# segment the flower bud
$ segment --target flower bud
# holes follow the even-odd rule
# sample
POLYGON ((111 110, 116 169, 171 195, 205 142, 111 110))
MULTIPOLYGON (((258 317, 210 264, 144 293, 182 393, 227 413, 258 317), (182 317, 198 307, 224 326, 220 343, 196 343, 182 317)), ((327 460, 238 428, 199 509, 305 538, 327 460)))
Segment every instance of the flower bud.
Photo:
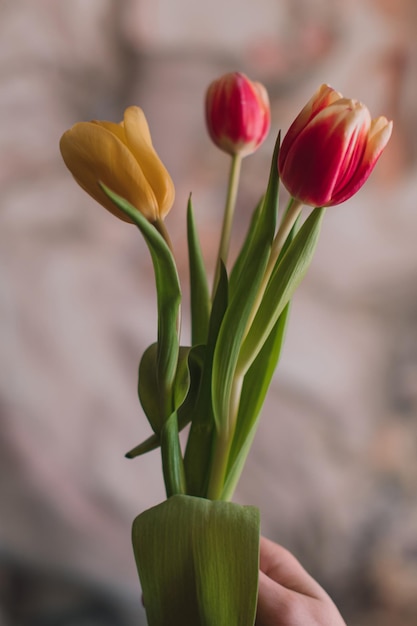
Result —
POLYGON ((329 206, 338 204, 350 198, 366 181, 389 140, 392 130, 392 123, 382 116, 372 120, 368 109, 361 102, 345 98, 339 93, 326 85, 322 85, 303 109, 290 127, 282 143, 279 156, 278 165, 281 180, 291 195, 305 204, 315 206, 329 206))
POLYGON ((206 122, 211 139, 222 150, 232 155, 246 156, 254 152, 265 139, 270 127, 270 110, 268 94, 265 88, 262 84, 250 81, 245 75, 236 72, 226 74, 210 84, 206 93, 206 122))
POLYGON ((172 206, 175 193, 172 180, 153 147, 148 125, 143 112, 139 107, 131 106, 125 110, 123 121, 118 124, 104 121, 81 122, 76 124, 62 136, 60 143, 61 154, 66 165, 80 186, 89 194, 113 214, 125 221, 132 221, 117 208, 99 186, 100 181, 114 192, 127 200, 151 222, 164 218, 172 206))

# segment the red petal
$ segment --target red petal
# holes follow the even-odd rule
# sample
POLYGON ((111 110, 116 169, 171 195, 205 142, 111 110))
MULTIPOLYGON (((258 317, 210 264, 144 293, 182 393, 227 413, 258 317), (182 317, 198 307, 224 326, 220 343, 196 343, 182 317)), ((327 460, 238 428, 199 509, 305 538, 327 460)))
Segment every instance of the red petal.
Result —
POLYGON ((282 167, 288 152, 293 142, 300 133, 315 116, 322 110, 338 100, 342 97, 340 93, 336 91, 327 85, 323 84, 318 89, 299 114, 291 125, 284 138, 280 148, 279 161, 279 170, 282 167))

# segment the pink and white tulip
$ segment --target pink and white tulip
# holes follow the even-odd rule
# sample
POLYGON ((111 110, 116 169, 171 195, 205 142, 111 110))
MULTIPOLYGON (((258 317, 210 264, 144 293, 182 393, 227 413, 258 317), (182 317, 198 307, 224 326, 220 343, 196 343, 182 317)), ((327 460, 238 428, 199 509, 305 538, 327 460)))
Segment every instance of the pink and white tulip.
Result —
POLYGON ((278 165, 281 180, 291 195, 300 202, 313 206, 329 206, 338 204, 350 198, 367 180, 390 137, 393 123, 382 116, 372 120, 367 106, 356 100, 347 99, 327 85, 322 85, 303 109, 290 127, 282 143, 279 156, 278 165))

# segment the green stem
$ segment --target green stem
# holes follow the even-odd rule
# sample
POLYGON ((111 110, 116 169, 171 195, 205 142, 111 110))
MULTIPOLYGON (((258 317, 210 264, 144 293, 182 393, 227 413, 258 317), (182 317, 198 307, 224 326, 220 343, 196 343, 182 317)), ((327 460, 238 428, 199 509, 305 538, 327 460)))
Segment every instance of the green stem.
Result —
POLYGON ((264 277, 262 285, 265 289, 274 268, 276 262, 288 236, 298 217, 303 207, 303 203, 301 201, 291 198, 284 216, 273 242, 270 256, 264 277))
POLYGON ((213 287, 212 298, 214 297, 219 279, 221 263, 222 262, 226 265, 229 249, 232 223, 235 208, 241 168, 242 157, 239 153, 232 156, 228 185, 228 189, 224 214, 223 219, 222 230, 218 253, 213 287))
POLYGON ((161 450, 163 474, 167 497, 168 498, 176 494, 183 494, 187 493, 185 474, 183 461, 179 439, 178 430, 178 418, 175 411, 165 422, 161 430, 161 450))
POLYGON ((226 424, 216 435, 213 455, 210 468, 210 475, 207 496, 210 500, 223 499, 223 494, 224 486, 227 475, 227 469, 229 457, 235 431, 238 412, 243 381, 243 376, 236 374, 233 382, 229 404, 229 413, 227 417, 226 424))
POLYGON ((207 498, 211 500, 217 500, 222 499, 222 493, 225 480, 228 460, 231 444, 229 434, 225 431, 221 431, 216 437, 214 454, 211 465, 210 478, 207 493, 207 498))

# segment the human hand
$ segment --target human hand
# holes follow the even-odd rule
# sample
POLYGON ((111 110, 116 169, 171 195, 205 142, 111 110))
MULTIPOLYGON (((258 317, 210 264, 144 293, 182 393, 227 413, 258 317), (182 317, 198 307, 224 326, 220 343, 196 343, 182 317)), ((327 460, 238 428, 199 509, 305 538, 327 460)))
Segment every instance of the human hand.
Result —
POLYGON ((260 549, 259 589, 256 626, 346 626, 338 610, 331 599, 321 587, 304 569, 294 556, 283 547, 261 536, 260 549))

